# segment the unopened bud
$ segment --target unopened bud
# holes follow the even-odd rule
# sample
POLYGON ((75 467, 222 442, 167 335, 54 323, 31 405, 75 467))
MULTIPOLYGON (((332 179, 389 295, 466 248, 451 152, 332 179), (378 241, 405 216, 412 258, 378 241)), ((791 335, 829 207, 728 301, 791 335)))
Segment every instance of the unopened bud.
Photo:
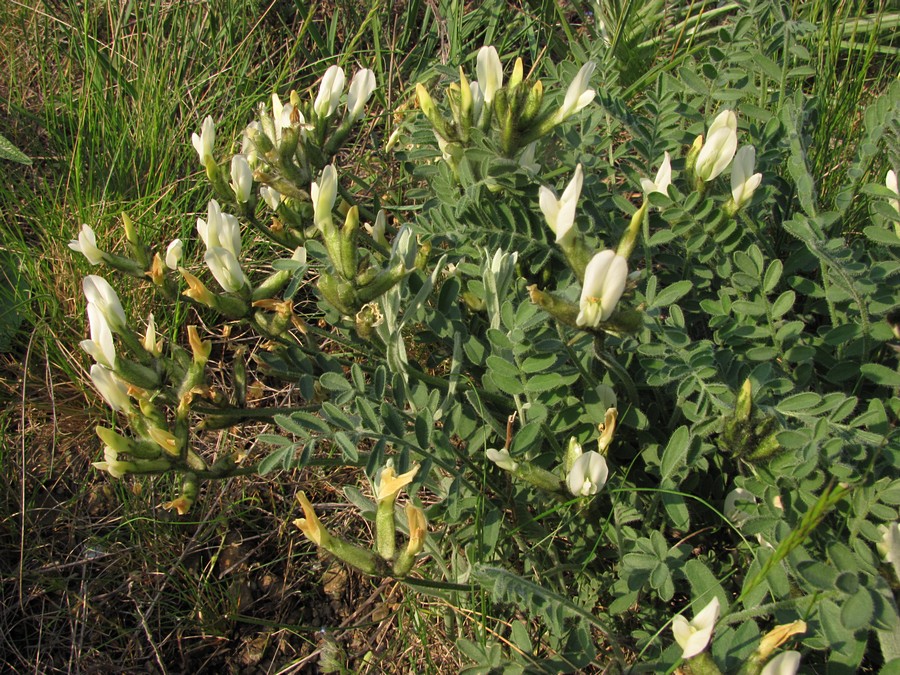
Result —
POLYGON ((421 84, 416 84, 416 91, 417 97, 422 112, 431 123, 437 133, 444 138, 448 140, 455 140, 455 135, 450 127, 440 114, 433 100, 425 87, 421 84))
POLYGON ((579 306, 575 304, 557 297, 553 294, 542 291, 536 285, 532 285, 527 288, 531 301, 539 306, 556 319, 565 324, 575 327, 577 326, 576 320, 579 313, 579 306))
POLYGON ((519 120, 519 128, 523 128, 532 122, 540 111, 544 96, 543 87, 541 80, 537 80, 529 92, 522 109, 519 120))
POLYGON ((510 77, 508 84, 509 89, 512 90, 516 88, 522 81, 524 76, 524 71, 523 62, 521 57, 517 57, 514 66, 513 71, 510 77))
POLYGON ((139 245, 140 243, 133 222, 126 212, 122 212, 122 219, 123 225, 128 242, 134 245, 139 245))
POLYGON ((752 415, 752 383, 749 377, 744 382, 739 393, 736 400, 734 417, 739 422, 746 422, 750 420, 752 415))

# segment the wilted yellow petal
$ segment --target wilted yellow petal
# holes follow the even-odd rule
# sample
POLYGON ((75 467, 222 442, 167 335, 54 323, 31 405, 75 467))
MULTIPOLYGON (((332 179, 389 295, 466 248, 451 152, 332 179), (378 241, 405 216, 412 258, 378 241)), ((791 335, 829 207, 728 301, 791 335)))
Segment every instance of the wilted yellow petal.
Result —
POLYGON ((171 432, 155 427, 148 427, 148 434, 152 440, 158 444, 161 448, 169 454, 174 456, 178 454, 176 437, 171 432))
POLYGON ((427 530, 427 524, 424 513, 422 509, 411 504, 407 504, 406 512, 409 530, 409 540, 406 552, 410 555, 416 555, 421 551, 424 545, 424 540, 427 530))
POLYGON ((180 515, 185 515, 190 511, 193 501, 183 496, 181 496, 174 500, 163 504, 163 508, 176 511, 180 515))
POLYGON ((195 362, 205 363, 208 359, 211 352, 211 343, 208 341, 205 342, 200 339, 196 325, 189 325, 187 329, 188 333, 189 344, 190 344, 195 362))
POLYGON ((617 409, 613 407, 607 409, 604 423, 597 425, 601 435, 598 440, 598 446, 600 454, 605 454, 606 450, 610 444, 613 438, 616 426, 617 418, 617 409))
POLYGON ((153 283, 157 285, 162 285, 165 278, 165 269, 163 260, 159 253, 156 253, 152 260, 150 269, 147 273, 153 283))
POLYGON ((762 639, 757 651, 760 661, 765 661, 773 651, 783 644, 792 636, 796 634, 805 633, 807 629, 807 625, 803 620, 798 620, 791 623, 777 626, 767 633, 762 639))
POLYGON ((313 507, 302 490, 297 497, 304 511, 305 518, 298 518, 292 522, 303 532, 305 536, 319 546, 323 545, 323 537, 327 536, 327 532, 316 515, 313 507))
POLYGON ((214 297, 211 293, 199 279, 187 271, 183 268, 178 268, 187 283, 189 287, 183 294, 187 297, 208 306, 214 305, 214 297))

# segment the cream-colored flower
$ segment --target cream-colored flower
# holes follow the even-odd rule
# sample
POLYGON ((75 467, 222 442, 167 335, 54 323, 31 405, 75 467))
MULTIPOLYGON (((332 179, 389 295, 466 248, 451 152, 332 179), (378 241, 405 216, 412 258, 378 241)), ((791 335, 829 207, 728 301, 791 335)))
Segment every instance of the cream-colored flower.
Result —
POLYGON ((127 322, 123 307, 115 291, 104 278, 94 275, 88 275, 83 281, 83 289, 85 296, 89 303, 93 304, 105 319, 110 329, 114 332, 118 333, 127 329, 127 322))
POLYGON ((166 266, 173 271, 177 269, 180 264, 183 254, 183 243, 180 238, 176 238, 166 247, 165 260, 166 266))
POLYGON ((238 203, 245 203, 249 201, 251 195, 253 183, 253 177, 251 168, 245 156, 241 154, 237 154, 232 157, 231 168, 231 175, 232 181, 231 185, 238 203))
POLYGON ((795 675, 799 668, 801 658, 801 654, 796 651, 786 651, 781 653, 769 661, 763 669, 760 675, 795 675))
POLYGON ((731 162, 737 148, 737 122, 735 112, 726 109, 718 115, 708 130, 706 138, 702 145, 695 164, 695 172, 698 177, 707 182, 712 180, 723 172, 731 162))
POLYGON ((118 459, 118 453, 112 448, 108 446, 104 448, 104 461, 91 463, 96 469, 108 472, 114 478, 122 478, 134 467, 133 463, 120 461, 118 459))
POLYGON ((345 75, 343 69, 335 64, 327 69, 323 77, 317 97, 314 104, 314 109, 317 116, 321 119, 330 117, 338 107, 345 83, 345 75))
POLYGON ((365 224, 364 228, 372 238, 374 242, 386 248, 390 245, 386 238, 386 215, 384 210, 380 209, 377 214, 374 225, 365 224))
POLYGON ((576 322, 579 327, 596 328, 600 323, 609 319, 624 291, 628 274, 627 261, 612 250, 597 252, 585 268, 585 275, 576 322))
POLYGON ((96 236, 93 230, 87 224, 83 224, 77 238, 68 243, 68 247, 73 250, 82 253, 91 265, 96 265, 102 263, 104 259, 104 252, 96 246, 96 236))
POLYGON ((886 187, 899 197, 898 199, 890 198, 888 202, 900 217, 900 188, 898 188, 898 176, 894 170, 889 170, 886 175, 885 182, 886 187))
POLYGON ((732 199, 737 210, 749 202, 762 179, 762 173, 754 173, 755 165, 755 148, 751 145, 744 145, 736 153, 732 167, 731 180, 732 199))
POLYGON ((665 151, 663 161, 653 181, 646 178, 641 178, 641 184, 645 197, 654 192, 658 192, 663 194, 667 194, 672 181, 672 176, 671 159, 669 153, 665 151))
POLYGON ((259 191, 260 195, 272 211, 276 211, 281 203, 282 199, 282 195, 275 189, 265 185, 260 187, 259 191))
POLYGON ((226 292, 237 292, 249 284, 249 279, 240 267, 240 263, 230 250, 220 247, 210 247, 205 254, 204 260, 216 280, 226 292))
POLYGON ((197 219, 197 229, 200 236, 207 248, 219 247, 229 250, 236 258, 240 256, 241 250, 241 243, 240 224, 236 217, 230 214, 223 212, 218 202, 214 199, 208 202, 208 220, 197 219))
POLYGON ((567 485, 571 493, 576 496, 591 496, 597 494, 607 482, 609 473, 607 464, 603 455, 595 451, 589 451, 580 455, 575 461, 566 478, 567 485))
POLYGON ((577 164, 573 177, 565 189, 561 198, 557 200, 555 191, 542 185, 539 190, 539 202, 541 210, 549 227, 556 234, 556 243, 567 246, 575 236, 574 222, 577 205, 583 183, 583 170, 581 164, 577 164))
POLYGON ((365 106, 375 89, 376 85, 376 80, 374 72, 369 69, 361 69, 354 75, 349 88, 347 100, 347 118, 351 123, 357 120, 364 110, 365 106))
POLYGON ((99 364, 111 369, 115 367, 116 351, 111 330, 105 318, 94 303, 87 303, 87 310, 90 328, 90 340, 85 340, 80 343, 81 348, 93 358, 99 364))
POLYGON ((215 124, 212 116, 207 116, 202 122, 200 135, 193 133, 191 139, 194 147, 198 154, 201 164, 204 166, 215 162, 213 154, 215 138, 215 124))
POLYGON ((673 618, 672 629, 676 641, 683 650, 682 658, 689 659, 704 651, 707 647, 711 639, 712 633, 720 611, 720 604, 718 598, 714 597, 701 612, 696 615, 693 620, 689 622, 680 614, 673 618))
POLYGON ((94 364, 89 371, 91 379, 97 389, 114 411, 130 413, 133 408, 128 393, 128 386, 111 370, 99 364, 94 364))
POLYGON ((502 66, 496 48, 492 46, 484 46, 478 51, 476 68, 479 84, 483 98, 484 103, 490 104, 496 93, 503 85, 503 75, 502 66))
POLYGON ((569 86, 563 103, 554 118, 555 122, 559 123, 578 112, 586 106, 594 99, 596 92, 589 87, 590 78, 596 67, 595 62, 587 62, 581 68, 569 86))
POLYGON ((410 484, 421 466, 417 464, 404 474, 396 474, 392 460, 388 460, 387 465, 382 469, 374 486, 375 497, 377 502, 381 503, 387 500, 395 500, 400 491, 409 484, 410 484))
POLYGON ((328 165, 322 171, 318 181, 312 183, 310 192, 314 211, 314 223, 321 229, 334 224, 332 212, 337 195, 338 188, 337 173, 334 165, 328 165))

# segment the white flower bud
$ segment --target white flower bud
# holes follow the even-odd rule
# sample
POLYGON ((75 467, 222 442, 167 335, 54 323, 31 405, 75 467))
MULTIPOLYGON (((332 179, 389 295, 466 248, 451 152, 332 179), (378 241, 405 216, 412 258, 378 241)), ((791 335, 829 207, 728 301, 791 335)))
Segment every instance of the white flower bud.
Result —
MULTIPOLYGON (((477 58, 477 74, 483 96, 483 101, 488 104, 492 102, 496 91, 503 87, 503 75, 502 66, 496 49, 492 46, 484 46, 479 51, 477 58)), ((474 91, 473 93, 473 103, 474 101, 474 91)))
POLYGON ((204 167, 211 163, 215 162, 213 154, 215 138, 215 124, 211 116, 207 116, 202 123, 200 135, 193 133, 191 139, 194 147, 198 154, 201 163, 204 167))
POLYGON ((233 156, 231 164, 231 175, 232 181, 231 186, 235 194, 238 203, 245 203, 249 201, 253 184, 253 177, 251 168, 246 158, 242 154, 237 154, 233 156))
POLYGON ((183 241, 179 238, 175 238, 167 247, 165 257, 165 265, 171 270, 177 270, 183 255, 183 241))
POLYGON ((737 148, 737 122, 735 112, 726 109, 718 115, 708 130, 706 138, 697 157, 695 168, 696 175, 705 182, 711 181, 725 170, 731 162, 737 148))
POLYGON ((320 86, 318 94, 314 104, 314 109, 317 116, 321 119, 328 118, 334 113, 338 106, 345 82, 344 70, 335 64, 327 69, 320 86))
POLYGON ((376 86, 376 80, 374 72, 369 69, 361 69, 354 75, 349 88, 347 100, 347 117, 350 123, 356 121, 362 113, 376 86))

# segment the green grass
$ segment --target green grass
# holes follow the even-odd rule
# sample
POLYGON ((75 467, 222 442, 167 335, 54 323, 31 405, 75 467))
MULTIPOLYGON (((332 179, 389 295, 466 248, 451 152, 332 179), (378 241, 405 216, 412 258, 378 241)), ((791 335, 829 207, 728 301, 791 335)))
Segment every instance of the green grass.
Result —
MULTIPOLYGON (((464 13, 465 3, 370 0, 329 6, 296 2, 128 3, 25 0, 0 6, 0 132, 33 159, 32 167, 0 161, 0 262, 16 293, 3 362, 0 466, 6 479, 0 492, 0 665, 14 671, 67 672, 114 669, 139 673, 147 660, 171 671, 221 667, 302 667, 330 649, 351 672, 450 672, 460 667, 453 641, 502 629, 483 594, 454 597, 456 605, 416 598, 408 588, 351 576, 331 597, 321 590, 328 563, 318 558, 292 528, 297 486, 315 485, 321 502, 344 502, 339 486, 360 477, 308 471, 221 483, 206 489, 191 520, 178 520, 159 508, 173 493, 169 479, 122 482, 90 469, 100 449, 92 427, 111 418, 86 381, 87 360, 76 346, 86 333, 80 278, 95 271, 65 246, 83 222, 93 225, 106 250, 123 250, 122 211, 131 215, 145 241, 161 248, 176 235, 189 240, 210 196, 188 138, 207 114, 213 115, 223 135, 242 128, 273 91, 308 90, 330 63, 373 67, 384 86, 376 96, 385 116, 351 151, 361 167, 385 164, 378 152, 393 123, 389 112, 408 104, 414 82, 435 76, 435 62, 473 66, 474 52, 481 44, 494 43, 503 57, 519 52, 530 64, 601 55, 631 103, 640 104, 645 89, 663 73, 675 73, 682 60, 715 43, 717 26, 734 19, 731 9, 697 1, 641 11, 642 2, 601 2, 614 35, 609 53, 602 48, 589 8, 576 4, 562 12, 558 3, 488 1, 476 12, 464 13), (316 632, 325 623, 335 625, 336 648, 316 632), (351 609, 371 601, 358 616, 351 609)), ((822 200, 833 201, 861 136, 860 109, 895 76, 897 14, 863 2, 794 4, 792 17, 820 27, 810 42, 819 69, 808 85, 818 119, 809 170, 823 179, 822 200)), ((260 453, 253 430, 210 436, 210 446, 260 453)), ((177 339, 192 315, 176 304, 157 317, 170 339, 177 339)), ((364 523, 348 509, 328 511, 328 526, 366 536, 364 523)), ((146 317, 142 293, 125 296, 130 316, 146 317)), ((773 37, 773 58, 791 51, 790 35, 773 37)), ((863 214, 851 211, 846 228, 859 230, 863 214)), ((888 167, 875 160, 866 169, 873 176, 888 167)), ((389 167, 404 186, 410 180, 399 167, 389 167)), ((240 140, 224 137, 220 149, 240 140)))

